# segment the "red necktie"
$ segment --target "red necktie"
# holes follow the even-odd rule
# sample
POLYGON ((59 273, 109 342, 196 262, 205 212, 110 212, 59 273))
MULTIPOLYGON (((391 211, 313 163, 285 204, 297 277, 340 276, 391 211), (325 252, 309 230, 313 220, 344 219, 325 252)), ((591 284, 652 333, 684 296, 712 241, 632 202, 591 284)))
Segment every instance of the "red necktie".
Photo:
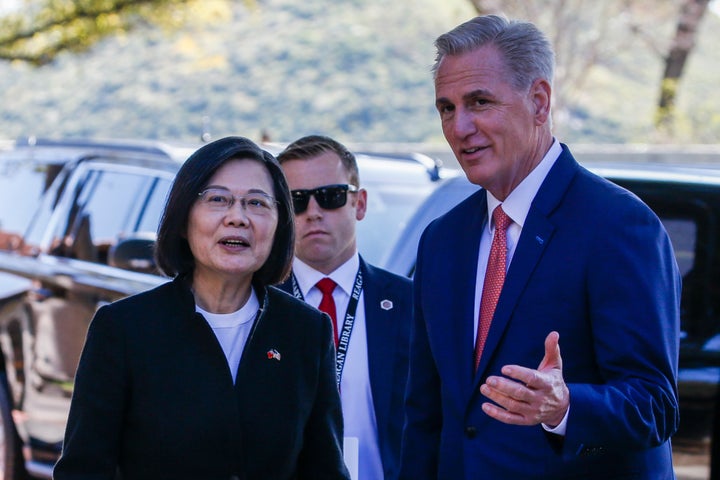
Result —
POLYGON ((493 212, 493 219, 495 226, 495 231, 491 246, 481 299, 476 342, 475 347, 475 370, 477 370, 493 316, 504 282, 506 272, 507 242, 506 231, 512 221, 505 213, 500 204, 493 212))
POLYGON ((337 284, 331 279, 326 277, 317 282, 316 286, 322 293, 322 299, 318 308, 322 311, 326 313, 332 318, 334 337, 336 348, 338 344, 338 333, 336 307, 332 294, 337 284))

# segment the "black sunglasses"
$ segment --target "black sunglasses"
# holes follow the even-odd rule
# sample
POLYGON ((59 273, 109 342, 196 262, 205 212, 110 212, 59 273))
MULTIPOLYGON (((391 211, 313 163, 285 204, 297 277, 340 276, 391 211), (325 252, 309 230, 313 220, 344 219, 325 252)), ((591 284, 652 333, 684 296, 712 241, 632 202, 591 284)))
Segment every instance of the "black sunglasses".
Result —
POLYGON ((358 191, 358 186, 347 184, 334 184, 322 186, 310 190, 306 189, 291 190, 291 195, 295 214, 300 214, 306 210, 311 196, 314 196, 318 204, 322 209, 329 210, 337 209, 345 205, 347 201, 347 192, 353 193, 358 191))

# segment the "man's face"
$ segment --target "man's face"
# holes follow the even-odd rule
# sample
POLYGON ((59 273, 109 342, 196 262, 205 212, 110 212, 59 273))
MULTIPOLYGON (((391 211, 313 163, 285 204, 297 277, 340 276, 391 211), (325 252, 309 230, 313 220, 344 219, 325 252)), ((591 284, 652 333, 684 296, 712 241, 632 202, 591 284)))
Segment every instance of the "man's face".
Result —
MULTIPOLYGON (((356 252, 356 222, 364 218, 366 207, 366 191, 362 190, 355 193, 348 192, 345 205, 336 209, 325 209, 320 206, 314 196, 310 197, 306 210, 295 216, 296 235, 295 254, 298 258, 315 269, 327 274, 336 269, 351 257, 356 252)), ((327 152, 309 159, 291 160, 283 162, 282 167, 287 179, 290 190, 310 190, 327 185, 350 184, 349 176, 337 154, 333 152, 327 152)))
POLYGON ((473 51, 443 58, 438 68, 435 83, 437 109, 440 115, 444 135, 469 180, 488 189, 498 199, 503 200, 541 160, 547 147, 544 143, 547 139, 542 136, 548 132, 544 126, 548 118, 550 101, 550 86, 544 81, 538 80, 526 91, 518 91, 511 85, 509 74, 498 51, 492 46, 485 46, 473 51))

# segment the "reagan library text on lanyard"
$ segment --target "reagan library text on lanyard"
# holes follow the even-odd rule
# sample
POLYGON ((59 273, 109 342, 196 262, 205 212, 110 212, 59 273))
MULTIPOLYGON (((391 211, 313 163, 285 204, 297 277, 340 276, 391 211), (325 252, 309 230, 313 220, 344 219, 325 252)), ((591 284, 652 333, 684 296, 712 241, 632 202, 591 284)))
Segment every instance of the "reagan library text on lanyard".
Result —
MULTIPOLYGON (((338 346, 336 354, 336 380, 338 388, 340 388, 343 371, 350 339, 353 330, 357 308, 360 296, 362 292, 362 277, 361 270, 358 269, 345 316, 342 326, 339 331, 339 335, 338 346)), ((294 273, 292 276, 292 287, 293 295, 297 298, 304 301, 304 297, 300 289, 294 273)))

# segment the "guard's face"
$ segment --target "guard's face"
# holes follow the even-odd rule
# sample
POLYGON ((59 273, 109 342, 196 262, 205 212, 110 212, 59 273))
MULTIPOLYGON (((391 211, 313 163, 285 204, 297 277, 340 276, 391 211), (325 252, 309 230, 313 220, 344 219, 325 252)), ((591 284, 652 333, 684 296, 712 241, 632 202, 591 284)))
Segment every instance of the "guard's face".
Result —
MULTIPOLYGON (((330 273, 350 258, 356 252, 356 222, 364 218, 366 207, 366 192, 361 189, 356 192, 347 192, 345 205, 335 208, 323 208, 314 195, 309 197, 306 209, 295 215, 296 236, 295 254, 301 261, 324 273, 330 273)), ((283 162, 282 166, 291 192, 297 190, 313 190, 319 187, 350 184, 349 175, 337 154, 333 152, 326 152, 318 156, 308 159, 291 160, 283 162)))

